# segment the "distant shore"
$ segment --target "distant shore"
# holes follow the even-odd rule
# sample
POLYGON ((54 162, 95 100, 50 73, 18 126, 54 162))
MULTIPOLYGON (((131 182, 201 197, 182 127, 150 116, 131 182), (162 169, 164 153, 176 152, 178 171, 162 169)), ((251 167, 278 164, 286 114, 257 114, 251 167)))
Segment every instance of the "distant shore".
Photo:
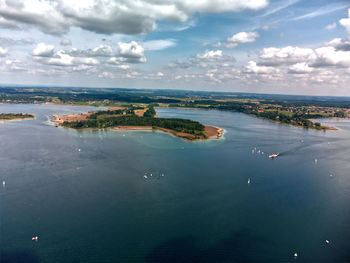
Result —
POLYGON ((35 117, 35 115, 31 114, 24 114, 21 116, 15 117, 17 116, 5 118, 1 118, 2 113, 1 115, 0 113, 0 122, 10 121, 21 120, 30 119, 34 119, 35 117))

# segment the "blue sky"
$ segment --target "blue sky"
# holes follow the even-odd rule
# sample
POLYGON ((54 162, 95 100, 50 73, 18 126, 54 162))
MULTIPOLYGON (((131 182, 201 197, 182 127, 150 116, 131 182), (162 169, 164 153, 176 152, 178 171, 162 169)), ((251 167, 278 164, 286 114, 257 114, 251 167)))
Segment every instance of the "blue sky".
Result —
POLYGON ((143 88, 272 93, 350 96, 350 1, 300 0, 166 0, 84 0, 0 0, 0 84, 10 84, 137 88, 143 88))

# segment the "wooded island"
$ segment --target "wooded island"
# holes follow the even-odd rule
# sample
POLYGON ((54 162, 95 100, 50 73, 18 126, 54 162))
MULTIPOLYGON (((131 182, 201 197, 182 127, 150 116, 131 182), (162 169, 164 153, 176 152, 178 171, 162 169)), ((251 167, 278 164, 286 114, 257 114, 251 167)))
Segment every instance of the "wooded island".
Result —
POLYGON ((186 119, 172 118, 157 118, 155 108, 151 105, 147 108, 139 107, 121 108, 123 107, 113 108, 107 110, 91 112, 84 114, 74 114, 63 116, 54 115, 55 119, 54 122, 64 127, 78 129, 106 129, 108 128, 138 130, 159 130, 173 134, 173 135, 189 141, 218 138, 222 136, 222 129, 216 127, 204 125, 196 121, 186 119))

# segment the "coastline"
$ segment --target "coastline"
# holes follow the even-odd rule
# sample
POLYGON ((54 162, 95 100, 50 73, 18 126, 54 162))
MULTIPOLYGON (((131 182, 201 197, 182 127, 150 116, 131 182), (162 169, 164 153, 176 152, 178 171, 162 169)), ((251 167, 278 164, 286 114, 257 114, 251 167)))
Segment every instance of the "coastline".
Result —
MULTIPOLYGON (((323 128, 324 126, 325 130, 339 130, 338 128, 331 126, 326 125, 322 125, 323 128)), ((314 123, 316 122, 320 122, 317 120, 321 120, 319 119, 307 119, 310 121, 314 123)), ((328 119, 340 119, 342 118, 335 117, 331 117, 328 119)))
POLYGON ((4 119, 0 119, 0 122, 4 122, 11 121, 21 120, 34 119, 35 117, 35 115, 32 116, 34 117, 27 117, 23 118, 17 117, 19 118, 4 119))
POLYGON ((32 118, 20 118, 6 119, 0 119, 0 122, 4 122, 11 121, 21 120, 34 119, 34 117, 30 117, 32 118))
MULTIPOLYGON (((305 127, 300 125, 296 125, 282 122, 277 120, 274 120, 266 118, 252 114, 248 114, 250 116, 252 116, 261 119, 269 121, 280 124, 294 127, 306 129, 317 130, 321 131, 332 130, 338 130, 338 128, 330 126, 326 126, 322 125, 320 129, 317 129, 313 127, 305 127)), ((313 122, 317 120, 318 119, 308 119, 308 120, 313 122)), ((247 114, 247 113, 242 112, 242 114, 247 114)), ((340 117, 339 119, 341 119, 340 117)))
MULTIPOLYGON (((107 129, 120 130, 159 130, 170 134, 176 137, 182 138, 187 141, 196 141, 200 140, 219 139, 223 134, 223 129, 215 126, 204 125, 205 129, 204 130, 204 136, 199 137, 193 134, 187 133, 178 132, 174 130, 159 127, 145 126, 120 126, 107 128, 107 129)), ((63 115, 52 115, 53 119, 52 122, 54 122, 56 127, 61 126, 66 121, 70 122, 75 121, 79 121, 86 120, 88 116, 95 112, 90 112, 86 113, 73 114, 63 115)), ((85 128, 91 130, 102 130, 99 128, 85 128)))
MULTIPOLYGON (((246 114, 260 118, 277 123, 300 128, 306 128, 306 127, 299 125, 295 125, 281 122, 277 120, 273 120, 266 118, 247 113, 241 112, 245 114, 246 114)), ((167 106, 157 106, 154 108, 167 108, 182 109, 186 109, 193 110, 191 109, 202 110, 211 110, 210 108, 206 109, 207 108, 193 107, 194 108, 189 107, 185 107, 167 106)), ((308 127, 308 129, 319 130, 340 130, 337 128, 332 126, 322 125, 322 127, 321 129, 317 129, 312 127, 308 127)), ((82 106, 88 106, 90 105, 85 105, 67 104, 63 104, 47 102, 44 104, 51 105, 55 105, 82 106)), ((112 110, 115 108, 124 108, 122 107, 109 107, 108 110, 112 110)), ((317 119, 307 119, 313 122, 317 122, 317 119)), ((333 117, 329 117, 332 119, 341 119, 343 118, 333 117)), ((99 106, 93 106, 96 107, 101 107, 99 106)), ((158 115, 154 116, 157 117, 157 116, 158 115)))

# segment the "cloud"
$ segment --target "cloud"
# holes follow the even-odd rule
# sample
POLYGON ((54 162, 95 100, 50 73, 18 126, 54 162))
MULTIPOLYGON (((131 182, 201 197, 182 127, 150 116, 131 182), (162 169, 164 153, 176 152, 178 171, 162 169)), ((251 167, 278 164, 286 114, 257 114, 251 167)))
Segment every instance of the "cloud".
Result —
POLYGON ((269 16, 273 14, 274 14, 299 2, 301 0, 291 0, 287 1, 283 2, 285 1, 282 2, 284 3, 271 9, 266 12, 261 16, 264 17, 269 16))
POLYGON ((315 54, 313 49, 296 47, 290 46, 280 48, 274 48, 276 47, 265 48, 260 52, 259 57, 263 61, 262 64, 269 66, 288 65, 302 62, 309 61, 315 59, 315 54))
POLYGON ((206 50, 205 53, 201 54, 197 54, 196 57, 200 59, 209 60, 214 60, 221 59, 223 57, 222 50, 206 50))
POLYGON ((56 1, 42 0, 44 1, 36 0, 29 0, 21 2, 19 1, 8 1, 2 0, 0 3, 0 16, 7 21, 23 24, 33 25, 37 27, 41 30, 46 33, 53 34, 60 34, 68 32, 70 24, 58 10, 61 1, 56 1))
POLYGON ((93 58, 89 58, 73 57, 68 54, 67 54, 62 50, 61 50, 57 52, 54 57, 50 58, 43 63, 45 63, 50 65, 61 66, 73 66, 82 64, 87 65, 94 66, 99 64, 99 61, 93 58))
POLYGON ((67 39, 63 39, 60 41, 60 45, 65 46, 71 46, 72 44, 71 40, 67 39))
POLYGON ((5 21, 35 26, 45 33, 54 34, 62 34, 67 33, 72 26, 79 27, 86 30, 98 33, 107 34, 119 33, 126 34, 146 34, 155 30, 157 21, 163 21, 186 22, 197 13, 208 13, 239 12, 246 9, 257 10, 264 8, 268 5, 268 0, 203 0, 199 1, 177 0, 166 0, 162 1, 148 0, 98 0, 82 1, 60 0, 41 0, 13 1, 0 0, 0 17, 5 21))
POLYGON ((334 23, 330 24, 325 27, 326 30, 331 30, 335 29, 337 25, 335 21, 334 23))
POLYGON ((82 50, 75 48, 73 48, 69 51, 65 53, 67 53, 72 56, 77 57, 109 57, 113 56, 114 53, 112 47, 108 45, 99 45, 99 46, 92 49, 82 50))
POLYGON ((314 69, 310 67, 307 63, 303 62, 301 63, 297 63, 289 67, 289 71, 287 72, 295 74, 300 74, 311 73, 314 69))
POLYGON ((8 49, 0 47, 0 57, 3 57, 7 55, 8 53, 8 49))
POLYGON ((344 41, 340 39, 335 39, 325 44, 327 45, 315 49, 295 47, 289 46, 282 48, 264 48, 260 53, 259 57, 262 61, 261 64, 267 66, 271 66, 278 67, 286 65, 298 64, 299 68, 302 64, 299 63, 305 63, 311 67, 317 68, 324 67, 336 67, 341 68, 346 67, 350 67, 350 51, 347 50, 349 43, 344 41))
POLYGON ((345 8, 349 6, 349 4, 332 4, 322 7, 315 11, 299 16, 293 18, 290 20, 296 21, 305 19, 309 19, 320 16, 328 14, 345 8))
POLYGON ((0 17, 0 28, 13 29, 19 29, 19 27, 17 26, 15 22, 11 21, 9 21, 5 19, 2 17, 0 17))
POLYGON ((214 44, 214 46, 218 47, 223 46, 229 48, 234 48, 238 46, 239 44, 250 43, 255 42, 258 37, 259 37, 259 33, 257 32, 240 32, 227 39, 227 42, 222 43, 220 42, 214 44))
POLYGON ((75 57, 63 50, 60 50, 56 52, 54 52, 54 46, 46 45, 45 44, 40 46, 39 45, 44 43, 40 43, 37 48, 33 51, 34 59, 38 62, 42 64, 55 66, 66 67, 74 66, 76 67, 80 65, 96 66, 96 65, 100 64, 99 61, 94 58, 88 57, 75 57))
POLYGON ((39 43, 33 51, 33 55, 35 56, 44 57, 49 57, 53 56, 54 52, 55 46, 51 45, 47 45, 44 43, 39 43))
POLYGON ((118 57, 113 57, 108 60, 108 64, 113 65, 119 65, 127 60, 126 58, 118 57))
POLYGON ((346 51, 350 51, 350 40, 343 39, 339 38, 336 38, 327 43, 324 44, 327 46, 331 46, 335 47, 336 50, 346 51))
POLYGON ((315 51, 317 57, 315 61, 313 62, 312 66, 315 67, 327 67, 331 66, 340 67, 350 67, 350 52, 348 51, 337 51, 334 47, 330 46, 329 47, 325 47, 317 48, 315 51))
POLYGON ((126 59, 126 62, 131 63, 145 63, 147 60, 144 54, 144 48, 136 42, 132 41, 128 43, 122 42, 118 42, 118 46, 119 56, 126 59))
POLYGON ((348 9, 348 18, 344 18, 339 20, 339 22, 347 31, 348 37, 350 40, 350 9, 348 9))
POLYGON ((5 64, 5 67, 1 69, 3 70, 6 71, 26 71, 27 69, 26 65, 20 60, 16 59, 7 59, 4 64, 5 64))
POLYGON ((193 69, 209 69, 213 70, 225 67, 231 67, 236 61, 234 57, 229 55, 224 55, 222 50, 207 50, 203 53, 197 54, 185 60, 175 60, 168 64, 167 68, 174 69, 184 70, 193 69))
POLYGON ((14 39, 6 37, 0 37, 0 45, 8 46, 21 45, 31 45, 35 43, 35 41, 34 40, 30 38, 14 39))
POLYGON ((277 72, 278 70, 272 67, 262 66, 256 65, 258 64, 254 61, 249 61, 247 65, 246 67, 245 65, 245 72, 249 73, 262 74, 269 74, 277 72))
POLYGON ((176 45, 176 40, 172 39, 165 39, 163 40, 153 40, 147 41, 143 43, 143 46, 145 50, 149 50, 151 51, 167 49, 168 48, 176 45))
POLYGON ((258 36, 260 35, 256 32, 241 32, 234 35, 230 38, 227 39, 228 42, 236 43, 239 44, 244 43, 248 43, 255 42, 256 38, 260 37, 258 36))

